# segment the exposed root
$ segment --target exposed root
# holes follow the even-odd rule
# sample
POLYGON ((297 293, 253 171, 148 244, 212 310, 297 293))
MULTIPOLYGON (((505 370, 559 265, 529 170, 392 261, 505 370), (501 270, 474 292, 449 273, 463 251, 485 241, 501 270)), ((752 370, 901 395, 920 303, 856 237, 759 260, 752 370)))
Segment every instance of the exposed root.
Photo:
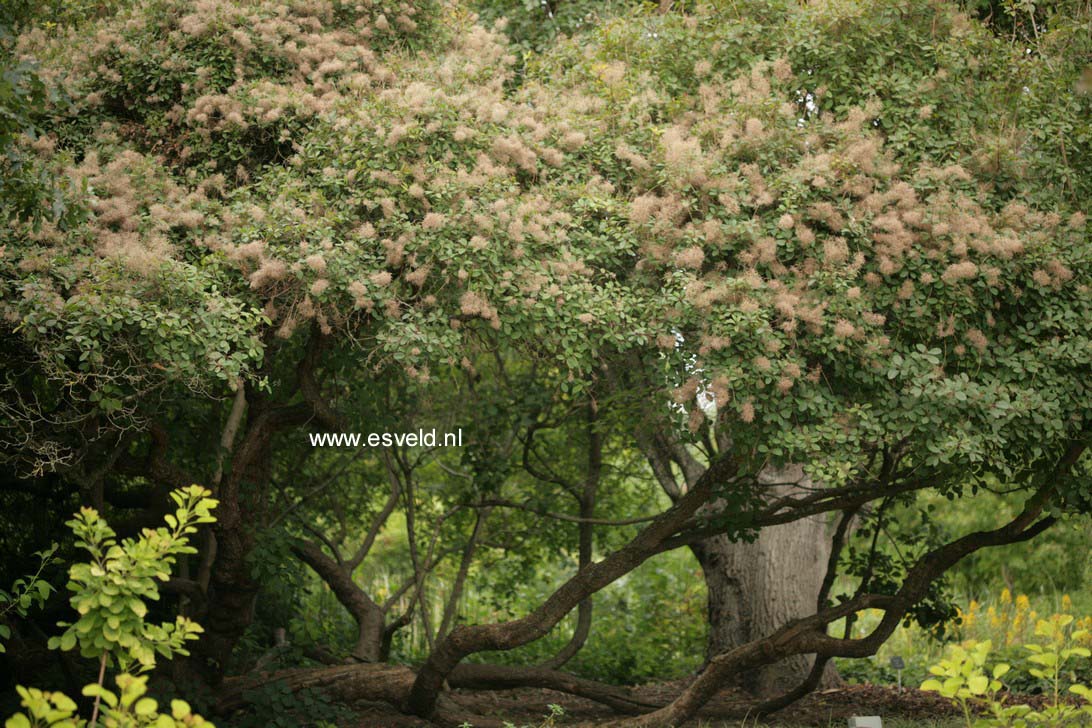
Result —
POLYGON ((226 679, 222 686, 216 708, 216 713, 225 714, 244 707, 248 703, 244 695, 248 691, 273 682, 280 682, 293 692, 310 688, 321 689, 333 699, 347 703, 363 700, 388 703, 401 709, 415 678, 414 672, 407 667, 387 664, 371 663, 312 668, 299 668, 226 679))
MULTIPOLYGON (((217 713, 226 714, 247 706, 246 692, 277 681, 293 692, 306 689, 320 689, 335 700, 349 704, 359 701, 383 702, 403 711, 416 675, 408 667, 378 663, 362 663, 324 667, 290 669, 269 673, 262 673, 227 679, 222 686, 216 708, 217 713)), ((549 668, 467 664, 462 664, 453 671, 448 681, 449 687, 473 690, 505 690, 517 688, 544 688, 577 696, 601 703, 622 714, 635 715, 662 707, 634 696, 630 690, 582 678, 549 668)), ((439 725, 459 725, 469 721, 478 728, 486 728, 490 722, 478 716, 467 716, 449 700, 433 715, 433 722, 439 725)))

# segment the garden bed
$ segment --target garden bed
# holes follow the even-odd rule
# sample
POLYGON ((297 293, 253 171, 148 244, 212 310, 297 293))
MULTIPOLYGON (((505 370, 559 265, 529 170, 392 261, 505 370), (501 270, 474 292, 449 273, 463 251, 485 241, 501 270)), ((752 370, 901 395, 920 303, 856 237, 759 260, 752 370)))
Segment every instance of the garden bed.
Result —
MULTIPOLYGON (((878 715, 909 721, 927 721, 924 725, 955 716, 956 712, 948 701, 936 695, 913 689, 898 690, 892 687, 868 685, 851 685, 844 688, 816 692, 764 721, 769 726, 817 726, 844 725, 846 718, 855 715, 878 715)), ((565 715, 556 722, 560 725, 582 723, 615 717, 609 710, 594 702, 549 690, 531 689, 516 689, 486 693, 475 691, 453 691, 453 702, 468 713, 502 721, 509 721, 517 726, 538 726, 549 713, 551 704, 562 706, 565 715)), ((721 720, 735 722, 747 719, 748 709, 755 702, 739 690, 729 689, 718 694, 700 714, 699 718, 686 726, 718 726, 721 720)), ((361 728, 405 728, 430 724, 398 713, 386 705, 365 705, 359 711, 361 728)), ((643 686, 634 691, 641 697, 654 702, 666 702, 679 693, 686 681, 674 681, 643 686)))

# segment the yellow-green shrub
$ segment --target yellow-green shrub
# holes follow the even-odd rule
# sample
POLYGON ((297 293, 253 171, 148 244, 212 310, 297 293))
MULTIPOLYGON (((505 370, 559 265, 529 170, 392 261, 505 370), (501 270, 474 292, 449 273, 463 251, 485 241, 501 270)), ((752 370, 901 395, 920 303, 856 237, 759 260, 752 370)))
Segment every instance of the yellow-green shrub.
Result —
POLYGON ((145 622, 146 601, 159 598, 158 582, 167 580, 176 555, 194 552, 188 537, 197 531, 198 525, 215 521, 211 513, 218 503, 207 489, 194 485, 170 493, 177 507, 173 514, 165 515, 166 527, 144 530, 139 538, 118 540, 115 533, 94 509, 84 508, 68 524, 77 538, 77 545, 91 554, 90 562, 74 564, 69 571, 72 606, 80 616, 59 636, 50 639, 50 647, 68 651, 78 646, 83 657, 99 658, 99 680, 84 687, 82 694, 95 699, 90 725, 76 714, 77 704, 64 694, 17 686, 24 711, 6 720, 4 728, 80 728, 86 725, 119 728, 193 726, 212 726, 180 700, 171 701, 171 714, 160 714, 157 701, 145 696, 147 677, 129 674, 149 671, 156 666, 156 652, 166 657, 188 654, 184 643, 197 638, 202 627, 181 615, 174 622, 157 625, 145 622), (103 686, 107 664, 116 665, 120 670, 115 679, 118 693, 103 686))
MULTIPOLYGON (((145 696, 147 676, 136 676, 123 673, 116 677, 118 692, 111 691, 94 682, 83 689, 84 696, 98 696, 105 708, 94 725, 106 728, 180 728, 187 726, 214 728, 213 724, 192 712, 189 704, 181 700, 170 700, 170 713, 160 713, 158 703, 155 699, 145 696)), ((90 725, 76 714, 76 703, 62 692, 48 692, 20 686, 17 690, 26 713, 17 714, 6 721, 5 728, 80 728, 90 725)))
POLYGON ((1048 619, 1036 621, 1032 641, 1022 646, 1030 654, 1026 671, 1034 677, 1047 681, 1053 688, 1048 705, 1037 710, 1026 704, 1011 704, 998 698, 1004 686, 1000 680, 1013 669, 1010 665, 999 660, 991 660, 992 641, 971 641, 951 646, 942 660, 929 669, 935 677, 925 681, 921 686, 922 690, 937 692, 950 699, 960 707, 968 728, 1023 728, 1030 726, 1061 728, 1092 724, 1092 689, 1080 683, 1069 686, 1069 691, 1080 699, 1079 703, 1063 700, 1062 673, 1069 663, 1090 657, 1092 652, 1081 644, 1090 638, 1089 630, 1077 627, 1081 623, 1070 614, 1055 614, 1048 619), (973 718, 975 712, 986 713, 985 717, 973 718))

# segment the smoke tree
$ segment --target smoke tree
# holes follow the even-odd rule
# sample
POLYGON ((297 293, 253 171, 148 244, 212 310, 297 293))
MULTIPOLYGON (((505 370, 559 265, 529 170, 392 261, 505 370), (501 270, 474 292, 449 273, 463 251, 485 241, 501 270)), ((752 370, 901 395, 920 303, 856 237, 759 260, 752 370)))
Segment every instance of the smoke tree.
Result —
MULTIPOLYGON (((784 660, 797 662, 769 711, 816 685, 830 657, 870 655, 959 559, 981 548, 1024 540, 1088 504, 1089 338, 1089 98, 1081 74, 1080 14, 1023 54, 946 2, 811 4, 770 0, 624 14, 538 55, 518 58, 501 25, 484 27, 458 3, 184 2, 132 3, 73 25, 27 30, 15 50, 42 63, 42 75, 75 101, 28 150, 69 185, 87 220, 16 224, 5 231, 0 281, 9 364, 1 396, 5 464, 27 478, 53 473, 93 505, 129 506, 145 519, 156 494, 188 482, 206 482, 220 501, 216 521, 177 590, 207 633, 195 648, 194 673, 218 685, 251 618, 260 586, 248 563, 260 533, 284 521, 283 474, 306 473, 305 430, 366 431, 369 414, 390 408, 393 422, 456 421, 461 404, 488 404, 510 415, 480 420, 467 463, 429 462, 462 526, 453 548, 469 563, 480 543, 522 514, 556 513, 555 501, 513 509, 513 498, 551 483, 575 496, 580 554, 571 578, 525 616, 493 624, 455 626, 454 610, 433 627, 431 655, 419 671, 363 664, 292 673, 289 683, 380 697, 421 716, 446 720, 442 685, 548 684, 595 697, 626 713, 648 711, 627 696, 556 672, 566 655, 531 673, 459 664, 476 652, 512 649, 542 637, 575 609, 587 625, 595 593, 657 554, 680 547, 731 554, 791 524, 824 541, 807 612, 777 615, 712 646, 703 674, 673 703, 625 726, 681 723, 727 681, 784 660), (1007 525, 927 548, 882 581, 866 566, 855 594, 831 593, 850 520, 870 503, 907 502, 927 488, 957 499, 996 486, 1027 493, 1027 507, 1007 525), (602 439, 614 460, 647 459, 644 481, 670 495, 671 507, 633 523, 595 523, 595 502, 618 483, 601 475, 602 439), (828 624, 872 606, 886 611, 880 626, 862 640, 827 635, 828 624), (575 437, 556 471, 534 466, 534 442, 554 426, 575 437), (592 541, 614 525, 623 533, 595 560, 592 541), (465 379, 467 396, 443 392, 465 379)), ((293 550, 329 584, 360 625, 355 657, 381 660, 388 613, 352 580, 374 537, 369 525, 353 545, 312 528, 293 550)), ((375 485, 374 530, 398 507, 412 518, 415 470, 390 453, 355 466, 375 485)), ((417 595, 438 552, 413 555, 417 595)), ((238 682, 226 686, 224 705, 237 703, 238 682)))

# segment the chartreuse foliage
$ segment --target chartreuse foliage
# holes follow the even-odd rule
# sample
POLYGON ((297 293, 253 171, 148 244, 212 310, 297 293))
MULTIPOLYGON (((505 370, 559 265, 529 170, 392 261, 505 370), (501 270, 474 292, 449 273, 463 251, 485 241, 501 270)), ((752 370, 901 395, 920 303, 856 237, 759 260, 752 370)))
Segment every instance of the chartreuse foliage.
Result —
POLYGON ((99 696, 104 707, 97 721, 91 725, 76 714, 77 705, 63 693, 42 691, 32 688, 17 687, 25 713, 17 714, 6 721, 5 728, 80 728, 90 725, 111 728, 180 728, 187 726, 212 728, 212 724, 191 711, 189 704, 182 700, 171 700, 169 712, 160 713, 158 701, 145 696, 147 677, 121 673, 116 677, 117 691, 112 691, 94 683, 85 687, 83 693, 87 696, 99 696))
POLYGON ((945 658, 929 669, 935 677, 925 681, 920 689, 937 692, 952 700, 960 707, 968 728, 1026 728, 1032 726, 1059 728, 1092 724, 1092 689, 1081 683, 1070 684, 1069 692, 1079 697, 1082 702, 1076 703, 1063 700, 1061 685, 1063 672, 1075 661, 1088 659, 1092 652, 1081 644, 1090 638, 1087 630, 1073 628, 1077 621, 1072 615, 1058 614, 1036 623, 1033 641, 1023 646, 1029 654, 1027 672, 1034 677, 1044 680, 1051 686, 1050 699, 1044 708, 1034 709, 1027 705, 1001 700, 999 694, 1003 687, 1001 679, 1010 673, 1012 665, 991 660, 992 641, 988 640, 981 642, 971 641, 950 647, 945 658), (986 717, 974 717, 974 712, 987 713, 986 717))
POLYGON ((67 630, 50 640, 50 647, 68 651, 78 646, 83 657, 109 656, 122 671, 144 671, 154 667, 156 653, 168 658, 175 654, 186 654, 185 641, 196 639, 201 627, 182 615, 174 623, 146 624, 147 601, 159 599, 158 582, 167 580, 176 556, 197 552, 188 542, 188 535, 196 532, 198 525, 215 521, 210 512, 217 504, 208 491, 196 485, 170 493, 178 509, 165 517, 166 527, 145 530, 139 538, 118 541, 115 533, 94 509, 85 507, 67 524, 76 536, 76 545, 91 554, 90 562, 76 564, 70 567, 68 589, 73 592, 70 602, 81 617, 73 624, 61 624, 67 630))
POLYGON ((986 664, 992 645, 989 641, 979 643, 971 641, 965 645, 954 645, 948 652, 948 656, 930 669, 931 673, 943 679, 929 679, 921 685, 921 690, 936 691, 957 703, 968 721, 969 726, 973 701, 978 698, 992 698, 1002 687, 1000 680, 1010 669, 1009 665, 1002 663, 996 664, 987 675, 986 664))
MULTIPOLYGON (((82 656, 99 658, 104 668, 108 663, 118 667, 117 692, 105 688, 102 681, 87 685, 82 692, 104 706, 98 725, 114 727, 208 725, 200 716, 192 714, 185 701, 172 700, 170 714, 159 714, 157 700, 145 697, 147 676, 132 675, 155 668, 156 656, 187 655, 186 643, 201 634, 200 626, 182 615, 172 623, 154 624, 146 623, 147 601, 159 599, 158 582, 167 580, 177 555, 196 552, 187 542, 199 525, 215 521, 211 513, 217 502, 205 488, 194 485, 171 492, 177 510, 165 516, 166 526, 144 530, 140 537, 118 540, 115 533, 94 509, 84 507, 68 525, 76 537, 76 545, 91 554, 88 562, 74 564, 69 571, 70 602, 80 617, 59 635, 50 639, 50 647, 68 650, 78 647, 82 656)), ((18 687, 25 711, 7 720, 6 728, 24 728, 28 726, 58 726, 76 728, 87 724, 75 715, 76 704, 63 694, 18 687)))
MULTIPOLYGON (((1014 595, 1006 588, 1000 588, 1001 574, 995 576, 995 591, 958 608, 949 621, 925 627, 915 623, 902 624, 872 659, 841 659, 837 661, 840 675, 851 683, 895 684, 898 675, 890 666, 890 658, 897 656, 904 658, 903 684, 918 684, 928 677, 928 670, 941 659, 952 640, 962 644, 991 642, 991 659, 1013 666, 1003 682, 1010 693, 1037 694, 1051 692, 1052 685, 1028 672, 1036 666, 1027 659, 1033 654, 1023 646, 1034 640, 1035 627, 1042 619, 1050 622, 1066 614, 1087 613, 1087 594, 1082 592, 1075 600, 1068 595, 1051 592, 1029 595, 1020 593, 1014 595)), ((1092 683, 1092 660, 1077 660, 1069 663, 1061 675, 1060 687, 1064 693, 1073 684, 1092 683)), ((853 626, 852 636, 863 636, 876 627, 883 613, 879 610, 865 610, 853 626)), ((1092 615, 1076 619, 1070 626, 1075 633, 1088 635, 1073 641, 1078 646, 1092 648, 1092 615)), ((836 623, 833 633, 841 634, 842 624, 836 623)), ((1043 542, 1035 542, 1034 549, 1043 549, 1043 542)))

